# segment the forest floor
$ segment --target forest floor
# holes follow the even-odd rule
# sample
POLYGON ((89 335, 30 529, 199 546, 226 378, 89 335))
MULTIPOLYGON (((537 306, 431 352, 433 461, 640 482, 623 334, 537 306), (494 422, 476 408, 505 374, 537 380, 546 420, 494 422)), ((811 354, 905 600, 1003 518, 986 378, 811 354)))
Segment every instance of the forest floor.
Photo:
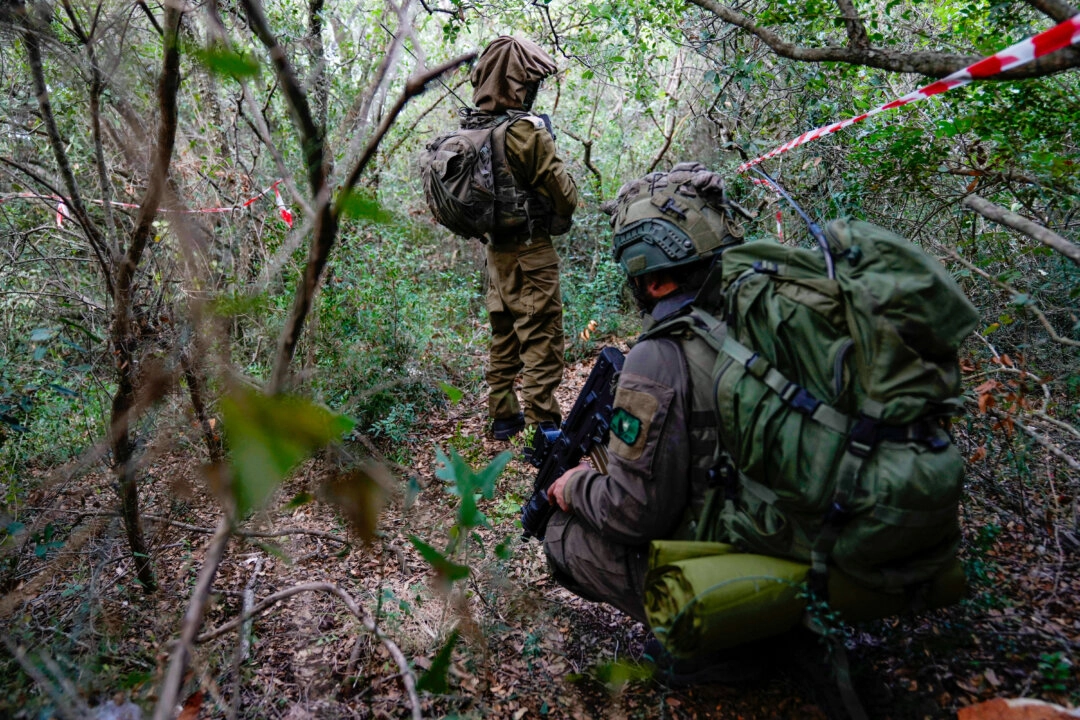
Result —
MULTIPOLYGON (((402 474, 379 519, 377 538, 362 544, 329 504, 305 501, 334 470, 327 458, 310 461, 282 487, 278 509, 260 514, 245 526, 273 536, 234 539, 218 576, 203 630, 213 629, 238 616, 246 590, 257 600, 293 586, 320 581, 334 584, 365 608, 421 674, 432 665, 453 628, 460 630, 442 694, 423 693, 423 716, 483 718, 823 718, 835 716, 836 696, 821 649, 789 635, 758 648, 761 670, 754 679, 681 689, 666 687, 640 662, 648 629, 608 606, 586 602, 559 588, 548 576, 539 543, 520 540, 519 507, 531 491, 533 469, 520 460, 522 439, 500 444, 485 434, 484 399, 468 397, 433 414, 406 470, 421 490, 410 502, 402 474), (441 549, 455 520, 457 501, 435 475, 436 448, 453 449, 477 469, 508 448, 516 455, 498 481, 494 498, 479 503, 491 526, 476 531, 457 560, 471 567, 471 575, 448 594, 408 539, 413 535, 441 549)), ((38 544, 24 543, 20 556, 7 558, 14 579, 0 603, 2 632, 51 667, 57 692, 76 694, 92 707, 120 694, 150 708, 219 509, 207 490, 195 443, 162 451, 148 462, 141 492, 162 591, 147 597, 137 587, 119 520, 107 512, 114 496, 103 474, 42 488, 29 502, 37 511, 38 544), (39 532, 53 526, 56 548, 39 532)), ((992 473, 971 472, 964 510, 965 543, 962 557, 971 584, 967 598, 952 608, 846 628, 855 685, 872 718, 954 718, 958 708, 994 697, 1038 697, 1065 705, 1080 698, 1075 665, 1080 647, 1080 559, 1074 537, 1021 500, 992 473)), ((247 660, 236 663, 239 635, 234 631, 198 645, 187 688, 187 720, 198 717, 305 718, 409 718, 408 695, 387 649, 362 628, 336 596, 307 591, 283 601, 255 620, 247 660)), ((0 653, 3 682, 0 717, 47 717, 51 704, 5 653, 0 653)), ((590 362, 569 367, 559 400, 570 407, 591 366, 590 362)), ((1076 501, 1065 492, 1055 496, 1064 508, 1076 501)))

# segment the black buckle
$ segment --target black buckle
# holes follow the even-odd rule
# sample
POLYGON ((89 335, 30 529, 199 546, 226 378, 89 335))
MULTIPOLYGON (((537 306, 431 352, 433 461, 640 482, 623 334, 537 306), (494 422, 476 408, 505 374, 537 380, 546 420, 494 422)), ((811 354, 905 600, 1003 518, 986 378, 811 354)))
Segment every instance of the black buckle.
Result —
POLYGON ((672 198, 667 198, 665 202, 658 208, 662 212, 677 215, 680 219, 684 220, 688 219, 686 213, 676 204, 672 198))
POLYGON ((796 385, 797 389, 793 397, 786 401, 792 408, 801 413, 808 416, 812 415, 822 403, 804 388, 796 385))
POLYGON ((824 518, 824 525, 836 528, 841 527, 849 521, 851 517, 850 511, 838 501, 834 500, 826 512, 824 518))
POLYGON ((872 451, 878 439, 879 422, 861 413, 849 436, 848 451, 860 458, 867 458, 872 451))
POLYGON ((725 458, 709 469, 706 474, 708 486, 712 488, 719 487, 723 489, 725 500, 736 500, 739 495, 735 469, 729 459, 725 458))

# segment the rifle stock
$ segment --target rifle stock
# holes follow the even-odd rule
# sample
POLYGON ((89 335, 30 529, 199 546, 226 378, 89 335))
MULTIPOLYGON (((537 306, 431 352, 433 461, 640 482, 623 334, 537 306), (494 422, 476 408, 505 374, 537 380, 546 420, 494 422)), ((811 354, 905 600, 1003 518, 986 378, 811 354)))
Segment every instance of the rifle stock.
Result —
POLYGON ((547 492, 552 483, 568 470, 578 465, 584 456, 596 450, 603 450, 607 441, 618 374, 623 367, 624 355, 615 347, 606 347, 602 351, 571 411, 560 428, 543 424, 537 427, 530 445, 526 450, 526 458, 539 470, 534 485, 534 491, 528 502, 523 506, 521 519, 524 539, 535 537, 542 542, 548 521, 555 508, 548 500, 547 492))

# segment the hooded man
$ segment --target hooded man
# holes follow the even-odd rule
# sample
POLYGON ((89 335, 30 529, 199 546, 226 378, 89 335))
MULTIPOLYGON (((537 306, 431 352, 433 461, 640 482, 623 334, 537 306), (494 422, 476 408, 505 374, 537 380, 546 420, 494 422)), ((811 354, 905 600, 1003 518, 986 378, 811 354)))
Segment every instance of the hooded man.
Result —
POLYGON ((507 229, 489 234, 487 246, 488 289, 486 299, 492 334, 486 378, 489 386, 489 414, 495 439, 507 440, 529 424, 561 423, 561 411, 553 393, 562 381, 564 339, 558 256, 550 237, 568 232, 577 202, 577 189, 558 155, 548 118, 529 114, 542 80, 556 71, 555 63, 536 42, 502 35, 486 47, 471 75, 475 108, 462 110, 462 128, 496 127, 492 137, 492 162, 496 191, 496 215, 508 220, 501 225, 507 229), (523 376, 521 403, 513 385, 519 373, 523 376))

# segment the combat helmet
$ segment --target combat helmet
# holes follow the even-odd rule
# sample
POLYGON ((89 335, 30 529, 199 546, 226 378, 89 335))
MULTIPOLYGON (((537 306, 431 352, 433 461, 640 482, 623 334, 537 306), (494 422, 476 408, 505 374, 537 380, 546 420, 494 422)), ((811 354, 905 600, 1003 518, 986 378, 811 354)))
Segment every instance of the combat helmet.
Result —
POLYGON ((614 230, 613 257, 630 277, 677 267, 717 255, 727 248, 742 243, 745 232, 735 213, 750 219, 750 214, 726 196, 722 177, 696 161, 676 164, 670 172, 654 172, 627 183, 620 189, 614 201, 605 204, 602 209, 612 215, 611 224, 614 230))

